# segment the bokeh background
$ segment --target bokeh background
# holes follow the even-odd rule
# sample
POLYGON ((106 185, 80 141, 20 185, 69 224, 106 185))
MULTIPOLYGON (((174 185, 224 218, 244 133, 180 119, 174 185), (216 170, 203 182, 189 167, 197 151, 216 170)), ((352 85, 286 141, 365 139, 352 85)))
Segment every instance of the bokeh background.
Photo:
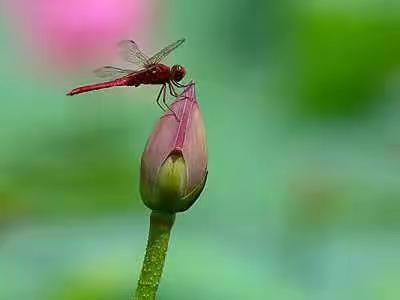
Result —
POLYGON ((115 44, 122 39, 134 39, 150 54, 178 38, 187 37, 186 43, 169 57, 166 62, 183 64, 197 84, 197 92, 207 128, 209 155, 209 177, 205 191, 191 210, 177 216, 158 299, 400 299, 400 2, 393 0, 256 1, 208 0, 197 1, 115 0, 2 0, 0 10, 0 299, 76 300, 129 299, 135 289, 147 237, 149 212, 140 201, 138 189, 140 154, 161 110, 154 104, 157 88, 117 88, 68 98, 64 92, 79 85, 97 81, 90 70, 113 62, 119 66, 115 44))

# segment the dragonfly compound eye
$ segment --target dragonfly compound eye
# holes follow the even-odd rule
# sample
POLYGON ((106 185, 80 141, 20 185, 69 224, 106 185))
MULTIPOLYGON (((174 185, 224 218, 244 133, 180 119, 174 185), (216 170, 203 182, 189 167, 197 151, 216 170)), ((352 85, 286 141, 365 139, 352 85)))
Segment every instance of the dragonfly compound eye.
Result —
POLYGON ((175 65, 172 67, 172 71, 173 75, 175 81, 180 81, 184 77, 186 73, 185 68, 180 65, 175 65))

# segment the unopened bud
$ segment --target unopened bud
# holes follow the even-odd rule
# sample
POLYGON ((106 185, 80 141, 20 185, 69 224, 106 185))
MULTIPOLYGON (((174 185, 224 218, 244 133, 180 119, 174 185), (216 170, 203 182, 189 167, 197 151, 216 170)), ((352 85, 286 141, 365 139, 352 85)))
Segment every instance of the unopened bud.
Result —
POLYGON ((161 117, 148 141, 144 152, 142 156, 140 188, 142 199, 146 206, 153 210, 175 213, 187 210, 197 199, 204 187, 207 175, 207 156, 205 132, 202 116, 195 95, 195 87, 194 83, 187 87, 181 96, 177 98, 171 106, 176 116, 169 110, 161 117))

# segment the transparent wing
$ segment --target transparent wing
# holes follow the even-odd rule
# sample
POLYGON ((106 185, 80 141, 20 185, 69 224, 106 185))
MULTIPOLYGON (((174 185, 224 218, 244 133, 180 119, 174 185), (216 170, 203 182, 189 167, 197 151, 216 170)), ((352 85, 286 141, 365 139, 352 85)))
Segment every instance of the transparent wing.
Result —
POLYGON ((134 41, 130 40, 124 40, 119 43, 119 45, 121 49, 121 54, 124 59, 136 65, 138 65, 143 66, 147 64, 148 56, 142 52, 134 41))
POLYGON ((131 74, 135 73, 138 71, 128 69, 124 69, 110 66, 104 66, 104 67, 97 69, 94 71, 95 75, 101 78, 109 78, 122 77, 131 74))
POLYGON ((182 44, 184 43, 185 39, 181 39, 169 45, 158 52, 151 57, 152 58, 147 59, 146 65, 151 65, 159 63, 169 54, 178 47, 182 44))

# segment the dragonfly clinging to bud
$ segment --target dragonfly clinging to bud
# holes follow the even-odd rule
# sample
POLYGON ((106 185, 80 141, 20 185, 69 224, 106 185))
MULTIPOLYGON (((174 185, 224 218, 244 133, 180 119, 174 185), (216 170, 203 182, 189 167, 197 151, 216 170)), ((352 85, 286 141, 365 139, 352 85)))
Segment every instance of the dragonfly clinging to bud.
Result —
POLYGON ((185 39, 181 39, 172 43, 150 57, 141 51, 135 42, 131 40, 125 40, 119 43, 124 59, 139 67, 136 70, 126 69, 110 66, 105 66, 99 69, 95 70, 95 74, 99 77, 112 79, 108 81, 88 85, 76 88, 66 94, 70 96, 91 91, 118 86, 133 86, 137 87, 141 85, 162 85, 155 102, 164 110, 159 101, 162 94, 162 101, 167 108, 170 108, 166 102, 167 86, 170 94, 174 97, 178 97, 179 95, 174 87, 180 88, 188 86, 180 83, 186 74, 186 69, 180 65, 174 65, 170 67, 160 62, 175 49, 184 43, 185 39))

